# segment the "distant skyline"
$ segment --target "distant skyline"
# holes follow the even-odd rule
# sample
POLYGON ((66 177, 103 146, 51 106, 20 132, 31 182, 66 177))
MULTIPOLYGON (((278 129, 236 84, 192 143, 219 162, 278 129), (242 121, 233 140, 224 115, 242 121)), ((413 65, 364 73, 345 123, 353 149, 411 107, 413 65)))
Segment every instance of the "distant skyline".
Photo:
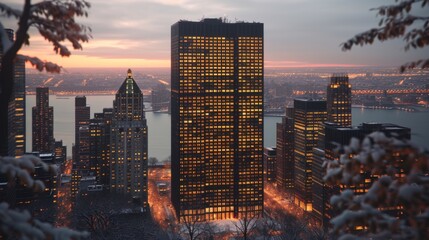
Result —
MULTIPOLYGON (((366 66, 398 66, 406 62, 427 57, 429 48, 405 52, 402 39, 392 40, 362 47, 354 47, 351 51, 345 52, 341 51, 340 44, 356 34, 377 26, 379 19, 374 11, 368 9, 384 5, 393 4, 394 0, 367 0, 355 1, 333 0, 318 1, 312 0, 201 0, 197 1, 189 0, 94 0, 90 9, 88 18, 79 18, 77 21, 91 27, 93 39, 83 45, 83 51, 72 51, 71 58, 62 58, 55 55, 50 44, 43 39, 33 28, 30 32, 30 45, 23 48, 21 53, 58 63, 65 68, 84 67, 121 67, 125 68, 148 67, 170 67, 170 26, 181 19, 195 21, 205 18, 226 17, 231 21, 264 22, 265 54, 265 67, 343 67, 366 66)), ((0 17, 4 27, 16 30, 17 24, 15 19, 0 17)), ((4 2, 18 9, 22 9, 23 0, 7 0, 4 2)))

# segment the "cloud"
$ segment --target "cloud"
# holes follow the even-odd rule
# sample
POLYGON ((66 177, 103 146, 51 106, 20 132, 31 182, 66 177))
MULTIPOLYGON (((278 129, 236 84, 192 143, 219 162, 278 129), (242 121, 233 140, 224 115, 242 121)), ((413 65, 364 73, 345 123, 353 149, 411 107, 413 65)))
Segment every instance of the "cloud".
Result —
MULTIPOLYGON (((339 44, 358 33, 376 26, 378 22, 375 12, 368 11, 370 8, 392 3, 390 0, 364 1, 327 0, 321 1, 307 0, 155 0, 93 0, 88 18, 81 18, 77 20, 93 28, 93 39, 88 43, 83 45, 85 51, 74 51, 72 58, 76 56, 89 57, 95 59, 124 59, 144 61, 145 60, 168 62, 170 58, 170 26, 181 19, 197 21, 204 17, 227 17, 232 20, 264 22, 264 45, 266 65, 281 65, 289 61, 307 64, 341 64, 364 65, 398 65, 410 60, 421 58, 429 54, 429 50, 412 51, 404 54, 402 40, 391 41, 362 48, 355 48, 350 52, 342 52, 339 44)), ((52 47, 42 39, 37 37, 37 33, 33 30, 31 34, 31 46, 25 50, 35 54, 42 54, 45 59, 52 56, 52 47)), ((8 20, 4 23, 16 29, 16 22, 8 20)), ((7 1, 15 6, 21 5, 16 1, 7 1)), ((107 60, 102 62, 108 64, 107 60)))

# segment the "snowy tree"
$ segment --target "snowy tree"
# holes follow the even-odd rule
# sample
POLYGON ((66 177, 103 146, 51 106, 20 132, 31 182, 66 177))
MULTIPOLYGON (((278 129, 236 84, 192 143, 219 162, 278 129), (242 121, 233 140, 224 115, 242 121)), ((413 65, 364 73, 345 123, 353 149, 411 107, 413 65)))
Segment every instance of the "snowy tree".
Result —
POLYGON ((237 236, 244 240, 248 240, 254 232, 255 229, 257 225, 259 215, 250 213, 247 210, 242 217, 237 220, 239 221, 233 223, 236 229, 237 236))
MULTIPOLYGON (((357 35, 341 44, 344 51, 349 50, 355 45, 361 45, 371 44, 376 40, 382 42, 391 39, 402 37, 405 42, 405 52, 411 48, 416 49, 427 47, 429 43, 429 0, 395 0, 396 3, 392 5, 378 7, 370 10, 376 11, 378 16, 381 16, 378 28, 373 28, 357 35), (416 14, 413 8, 420 8, 426 13, 422 15, 416 14)), ((424 68, 429 68, 429 59, 423 59, 404 64, 400 67, 401 73, 408 69, 419 67, 424 68)))
POLYGON ((260 220, 258 225, 259 235, 265 240, 269 240, 273 238, 273 236, 274 236, 278 235, 278 231, 280 228, 279 224, 273 219, 271 217, 267 216, 266 216, 260 220))
POLYGON ((356 139, 352 139, 349 146, 345 146, 339 160, 326 161, 327 172, 324 179, 330 184, 350 186, 362 184, 365 179, 361 178, 361 172, 367 172, 376 178, 368 191, 359 195, 350 189, 343 190, 340 195, 333 196, 330 204, 338 208, 340 214, 331 220, 332 232, 343 239, 425 239, 429 234, 429 155, 428 151, 417 147, 408 142, 386 137, 383 133, 375 132, 366 137, 362 142, 356 139), (396 217, 387 210, 401 214, 396 217), (363 230, 356 231, 358 227, 363 230))
POLYGON ((150 157, 148 161, 150 166, 156 166, 158 164, 159 160, 155 157, 150 157))
POLYGON ((184 216, 180 218, 181 222, 179 233, 179 235, 185 238, 185 239, 194 240, 200 239, 204 234, 205 232, 206 223, 199 218, 200 217, 192 216, 184 216))
POLYGON ((62 67, 54 63, 42 60, 34 56, 28 56, 17 54, 22 46, 30 44, 30 38, 28 32, 30 28, 34 28, 49 42, 53 45, 54 52, 64 57, 68 57, 71 53, 64 42, 70 42, 74 49, 82 49, 81 43, 89 41, 91 29, 83 25, 76 23, 75 17, 88 16, 87 10, 91 5, 84 0, 49 0, 32 3, 31 0, 25 0, 24 5, 22 10, 13 8, 0 2, 0 13, 18 20, 18 26, 15 41, 10 41, 8 36, 2 23, 0 21, 0 48, 2 51, 0 78, 0 156, 7 156, 8 103, 10 100, 13 88, 14 63, 18 58, 30 63, 40 71, 54 72, 59 73, 62 67))
MULTIPOLYGON (((49 224, 34 219, 28 211, 21 211, 10 209, 7 203, 2 202, 0 205, 0 236, 4 236, 7 239, 78 239, 87 237, 89 233, 83 232, 79 232, 65 228, 56 228, 49 224)), ((0 157, 0 174, 5 174, 9 182, 14 181, 17 179, 27 187, 39 192, 44 190, 45 186, 42 181, 33 179, 30 174, 34 172, 36 166, 41 166, 44 170, 55 174, 57 170, 54 165, 48 165, 35 156, 26 155, 20 158, 4 157, 0 157)))

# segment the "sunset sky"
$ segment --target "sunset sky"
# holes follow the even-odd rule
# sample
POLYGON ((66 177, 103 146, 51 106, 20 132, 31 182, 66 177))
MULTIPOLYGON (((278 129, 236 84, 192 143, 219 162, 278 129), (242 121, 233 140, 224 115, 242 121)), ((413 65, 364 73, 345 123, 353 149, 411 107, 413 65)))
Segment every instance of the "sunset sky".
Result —
MULTIPOLYGON (((389 41, 382 44, 377 43, 372 46, 355 47, 349 52, 341 51, 340 44, 356 34, 377 26, 378 20, 374 11, 369 11, 370 8, 393 3, 392 0, 245 0, 88 0, 92 4, 88 18, 79 18, 78 22, 85 24, 93 29, 91 41, 83 46, 83 51, 73 51, 70 58, 55 56, 51 46, 33 29, 30 33, 31 46, 23 48, 22 53, 58 63, 66 68, 85 67, 170 67, 170 26, 181 19, 197 21, 205 17, 226 17, 232 21, 238 20, 243 21, 264 23, 265 67, 309 67, 338 66, 397 66, 408 61, 420 59, 428 56, 429 48, 417 51, 404 52, 402 40, 389 41)), ((1 16, 1 21, 5 27, 16 29, 16 21, 1 16)), ((7 0, 4 2, 20 9, 24 0, 7 0)))

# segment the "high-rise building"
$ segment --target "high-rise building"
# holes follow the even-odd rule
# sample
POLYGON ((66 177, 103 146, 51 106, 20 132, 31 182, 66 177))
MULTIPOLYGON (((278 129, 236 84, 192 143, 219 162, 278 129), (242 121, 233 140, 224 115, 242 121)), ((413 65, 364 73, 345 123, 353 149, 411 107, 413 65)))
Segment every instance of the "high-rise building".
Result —
POLYGON ((64 145, 62 140, 58 141, 55 141, 55 161, 58 163, 62 163, 66 160, 67 156, 67 147, 64 145))
POLYGON ((82 177, 90 175, 89 166, 89 160, 90 156, 89 147, 89 135, 90 113, 90 107, 86 103, 86 96, 75 96, 75 140, 74 145, 72 148, 72 157, 73 161, 72 166, 71 191, 72 198, 76 195, 79 190, 80 181, 82 177))
POLYGON ((326 110, 326 101, 310 99, 294 99, 294 156, 295 162, 294 166, 295 182, 295 197, 294 201, 296 205, 306 211, 312 212, 312 172, 313 148, 317 145, 319 129, 321 127, 321 123, 325 122, 327 113, 326 110))
MULTIPOLYGON (((384 133, 387 137, 393 137, 404 140, 409 140, 411 136, 409 128, 387 123, 365 123, 356 127, 344 127, 334 123, 324 123, 324 139, 314 150, 315 154, 313 164, 313 215, 322 227, 326 229, 329 227, 329 222, 337 213, 330 203, 330 198, 334 195, 338 195, 344 188, 352 189, 355 195, 366 193, 373 183, 379 176, 374 175, 369 172, 362 172, 360 176, 362 180, 362 184, 351 186, 334 186, 326 185, 323 180, 325 173, 323 166, 324 159, 331 160, 338 160, 344 148, 337 146, 344 146, 349 144, 351 139, 354 138, 361 140, 366 136, 376 131, 384 133)), ((389 214, 397 218, 401 213, 401 209, 383 209, 389 214)), ((390 159, 393 161, 397 161, 398 173, 401 174, 402 163, 403 159, 390 159)))
POLYGON ((333 74, 331 77, 330 83, 327 88, 327 121, 330 122, 339 124, 341 126, 348 127, 352 125, 351 104, 352 99, 351 90, 351 86, 349 83, 349 78, 347 74, 333 74))
POLYGON ((276 165, 276 148, 274 147, 264 147, 264 168, 265 180, 269 182, 274 182, 276 178, 276 173, 275 169, 276 165))
POLYGON ((260 215, 263 211, 263 23, 225 23, 220 19, 204 19, 200 22, 180 21, 174 24, 171 29, 172 65, 171 75, 172 87, 171 100, 172 140, 172 178, 171 182, 172 192, 171 198, 179 219, 188 216, 209 220, 241 217, 245 215, 260 215))
POLYGON ((113 192, 129 194, 135 199, 140 199, 144 209, 147 207, 148 179, 148 132, 144 110, 143 95, 140 89, 133 78, 131 70, 128 70, 127 76, 117 92, 115 98, 113 105, 113 116, 111 128, 110 155, 110 190, 113 192))
POLYGON ((86 97, 84 96, 76 96, 75 99, 75 142, 73 154, 73 160, 77 162, 79 161, 79 130, 82 126, 86 126, 89 125, 90 115, 90 108, 86 103, 86 97))
POLYGON ((78 148, 76 148, 79 158, 76 162, 78 168, 81 176, 86 176, 93 175, 92 172, 92 166, 90 160, 90 132, 89 125, 84 125, 79 128, 78 136, 78 145, 77 143, 78 148))
POLYGON ((36 88, 36 106, 32 108, 32 148, 33 152, 53 153, 55 146, 55 140, 53 136, 54 127, 53 122, 53 107, 49 105, 49 88, 45 87, 36 88))
POLYGON ((281 123, 277 123, 276 136, 276 180, 277 186, 281 189, 286 190, 290 190, 290 193, 293 193, 294 189, 294 131, 293 108, 286 108, 286 116, 283 118, 281 123))
POLYGON ((99 117, 102 118, 102 131, 101 133, 102 137, 101 162, 100 169, 100 173, 97 175, 99 183, 105 186, 105 188, 109 188, 110 176, 110 145, 111 127, 113 115, 113 109, 111 108, 104 108, 103 111, 102 116, 99 117))
MULTIPOLYGON (((90 155, 89 162, 90 170, 97 178, 97 182, 100 183, 102 175, 101 170, 103 162, 102 157, 103 159, 103 151, 106 146, 105 135, 104 117, 104 113, 95 113, 93 119, 90 119, 89 130, 89 151, 90 155)), ((110 144, 110 138, 109 140, 109 146, 110 144)))
MULTIPOLYGON (((26 139, 25 135, 26 131, 25 90, 25 63, 23 59, 18 59, 15 61, 14 68, 13 90, 8 106, 8 125, 7 129, 5 128, 8 132, 8 145, 7 143, 8 156, 21 156, 25 153, 26 143, 26 139)), ((14 41, 14 31, 11 29, 5 29, 10 41, 14 41)), ((0 49, 0 62, 2 57, 2 49, 0 49)))

